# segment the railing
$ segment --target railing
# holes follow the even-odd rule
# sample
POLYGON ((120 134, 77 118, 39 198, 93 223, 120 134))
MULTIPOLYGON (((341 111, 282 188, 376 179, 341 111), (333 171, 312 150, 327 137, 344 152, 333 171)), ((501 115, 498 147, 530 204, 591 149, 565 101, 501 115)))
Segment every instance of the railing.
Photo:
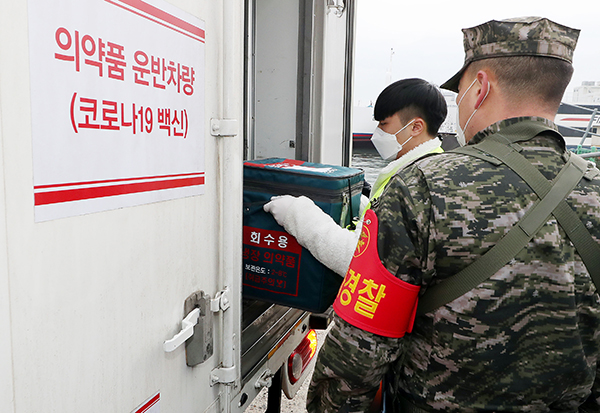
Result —
MULTIPOLYGON (((595 117, 598 112, 597 108, 593 109, 587 108, 582 106, 569 103, 562 102, 561 104, 573 107, 593 113, 592 114, 590 120, 582 137, 579 145, 583 145, 583 144, 588 136, 600 136, 600 134, 594 133, 590 131, 594 121, 595 117)), ((560 125, 560 127, 579 132, 581 132, 581 129, 560 125)))
POLYGON ((585 153, 577 154, 583 158, 595 158, 600 157, 600 152, 588 152, 590 153, 585 153))

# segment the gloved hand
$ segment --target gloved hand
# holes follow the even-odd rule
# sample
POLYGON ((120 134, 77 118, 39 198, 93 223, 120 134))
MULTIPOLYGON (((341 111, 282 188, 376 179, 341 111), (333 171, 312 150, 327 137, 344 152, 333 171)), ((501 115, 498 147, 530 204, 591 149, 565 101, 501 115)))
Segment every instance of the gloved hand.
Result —
POLYGON ((274 197, 262 208, 267 212, 272 214, 277 222, 290 234, 295 237, 299 244, 308 249, 316 259, 343 277, 352 258, 362 227, 362 221, 358 226, 355 232, 342 228, 327 214, 322 210, 310 199, 304 196, 296 197, 288 195, 274 197))
POLYGON ((283 195, 281 196, 275 196, 271 198, 271 201, 264 205, 263 208, 265 212, 271 213, 279 225, 284 226, 285 221, 289 211, 293 203, 297 198, 290 195, 283 195))

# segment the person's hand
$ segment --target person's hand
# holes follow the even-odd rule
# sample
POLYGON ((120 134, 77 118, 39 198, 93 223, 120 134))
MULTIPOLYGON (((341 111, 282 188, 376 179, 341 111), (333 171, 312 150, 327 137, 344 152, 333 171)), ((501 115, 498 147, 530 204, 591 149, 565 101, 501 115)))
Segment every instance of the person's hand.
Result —
POLYGON ((289 210, 292 204, 297 198, 290 195, 285 195, 281 196, 276 196, 272 197, 270 202, 269 202, 263 206, 264 211, 271 213, 279 225, 283 226, 289 210))

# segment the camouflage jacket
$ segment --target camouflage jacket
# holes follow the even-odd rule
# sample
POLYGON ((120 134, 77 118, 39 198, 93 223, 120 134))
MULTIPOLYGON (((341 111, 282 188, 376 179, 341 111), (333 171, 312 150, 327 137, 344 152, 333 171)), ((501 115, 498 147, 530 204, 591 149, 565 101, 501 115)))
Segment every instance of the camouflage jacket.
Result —
MULTIPOLYGON (((367 410, 383 376, 388 373, 389 393, 398 412, 398 394, 423 409, 457 412, 487 411, 576 412, 583 403, 587 411, 600 411, 600 380, 595 380, 600 349, 600 299, 585 267, 563 230, 552 217, 527 246, 506 266, 470 292, 431 313, 417 317, 413 331, 400 339, 392 339, 365 332, 337 318, 319 355, 307 402, 309 412, 361 412, 367 410)), ((521 218, 538 197, 519 177, 504 165, 494 166, 480 159, 454 152, 427 157, 400 171, 390 182, 376 211, 379 219, 378 251, 383 264, 396 277, 421 287, 421 295, 431 286, 457 273, 488 250, 521 218)), ((565 141, 551 133, 543 133, 521 144, 522 152, 548 179, 553 179, 565 162, 565 141)), ((596 240, 600 240, 600 179, 581 181, 567 199, 596 240)), ((543 122, 556 129, 552 122, 539 118, 516 118, 499 122, 478 133, 468 144, 474 144, 510 124, 522 121, 543 122)))

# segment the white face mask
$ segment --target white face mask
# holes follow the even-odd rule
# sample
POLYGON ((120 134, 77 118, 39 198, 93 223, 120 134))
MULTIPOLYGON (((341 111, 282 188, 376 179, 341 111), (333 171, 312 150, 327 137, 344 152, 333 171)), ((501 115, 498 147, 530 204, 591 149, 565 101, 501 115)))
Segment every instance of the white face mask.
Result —
POLYGON ((413 119, 398 131, 394 134, 388 133, 377 127, 372 136, 371 140, 381 157, 385 160, 391 160, 395 159, 397 155, 403 148, 406 143, 411 140, 413 136, 410 136, 403 144, 399 144, 395 136, 413 123, 415 119, 413 119))
POLYGON ((488 84, 488 89, 484 98, 481 102, 479 106, 475 109, 468 119, 464 127, 465 128, 461 128, 460 123, 460 105, 462 101, 468 92, 478 79, 474 79, 470 86, 469 86, 460 99, 457 104, 456 118, 457 132, 457 141, 461 147, 466 145, 466 138, 464 132, 466 130, 469 123, 479 108, 480 108, 487 97, 491 88, 491 84, 488 84))

